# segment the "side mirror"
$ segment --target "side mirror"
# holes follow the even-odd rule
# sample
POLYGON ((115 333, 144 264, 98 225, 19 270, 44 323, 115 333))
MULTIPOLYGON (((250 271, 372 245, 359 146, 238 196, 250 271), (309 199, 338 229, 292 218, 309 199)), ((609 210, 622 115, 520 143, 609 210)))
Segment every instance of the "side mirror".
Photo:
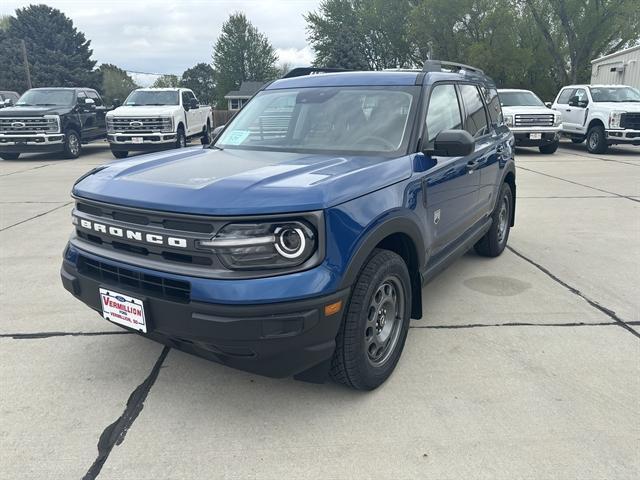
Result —
POLYGON ((191 98, 189 102, 189 105, 190 109, 195 109, 199 108, 199 104, 196 98, 191 98))
POLYGON ((11 98, 7 98, 2 102, 5 108, 6 107, 10 107, 14 105, 14 103, 12 99, 11 98))
POLYGON ((544 103, 547 108, 551 108, 552 106, 552 102, 546 102, 544 103))
POLYGON ((122 104, 120 99, 116 98, 114 98, 112 104, 113 102, 113 107, 116 108, 120 106, 122 104))
POLYGON ((426 152, 434 156, 455 157, 468 156, 475 151, 475 140, 466 130, 446 130, 439 133, 435 138, 433 150, 426 152))

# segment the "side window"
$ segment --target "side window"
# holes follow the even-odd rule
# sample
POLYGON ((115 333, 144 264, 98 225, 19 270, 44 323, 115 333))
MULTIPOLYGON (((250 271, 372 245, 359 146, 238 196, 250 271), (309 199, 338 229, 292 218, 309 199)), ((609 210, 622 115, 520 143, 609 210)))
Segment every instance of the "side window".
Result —
POLYGON ((568 104, 569 100, 573 95, 574 89, 569 88, 562 91, 558 98, 557 103, 565 105, 568 104))
POLYGON ((497 90, 495 88, 491 88, 483 87, 482 89, 487 107, 491 123, 495 125, 499 125, 503 123, 503 119, 501 106, 497 90))
POLYGON ((86 92, 88 97, 94 100, 96 106, 101 106, 104 104, 103 103, 100 97, 97 93, 97 92, 90 90, 89 90, 86 92))
POLYGON ((463 84, 459 85, 463 102, 465 107, 466 115, 465 124, 465 128, 472 136, 477 137, 487 134, 489 132, 486 114, 483 102, 479 90, 475 85, 463 84))
POLYGON ((197 102, 197 99, 193 93, 191 92, 187 92, 188 97, 191 101, 191 99, 196 99, 197 102))
POLYGON ((184 92, 181 92, 182 102, 183 107, 189 105, 189 97, 186 91, 182 91, 184 92))
POLYGON ((578 97, 578 102, 588 102, 588 99, 587 94, 585 89, 576 89, 573 94, 572 97, 578 97))
POLYGON ((81 99, 87 98, 87 97, 84 91, 77 91, 77 101, 79 105, 81 101, 84 101, 81 99))
POLYGON ((426 136, 427 140, 426 145, 432 145, 438 133, 445 130, 462 128, 462 120, 457 96, 455 86, 451 84, 441 84, 434 87, 431 94, 427 111, 426 120, 426 136))

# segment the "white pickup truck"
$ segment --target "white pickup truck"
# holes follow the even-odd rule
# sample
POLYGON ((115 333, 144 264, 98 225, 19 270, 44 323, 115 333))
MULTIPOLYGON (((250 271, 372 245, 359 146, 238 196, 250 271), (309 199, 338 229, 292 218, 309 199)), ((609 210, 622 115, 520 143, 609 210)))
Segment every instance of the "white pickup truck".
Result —
POLYGON ((191 90, 182 88, 141 88, 135 90, 128 96, 123 105, 108 113, 106 117, 107 129, 107 138, 113 155, 117 158, 125 158, 130 151, 144 151, 186 147, 189 138, 202 137, 202 143, 209 143, 211 138, 212 110, 210 106, 201 106, 191 90))
POLYGON ((562 117, 559 113, 547 107, 539 97, 529 90, 513 89, 498 89, 499 96, 506 125, 513 132, 516 146, 531 147, 538 147, 542 154, 552 154, 558 149, 562 117))
POLYGON ((633 87, 621 85, 574 85, 563 87, 551 107, 562 114, 563 123, 562 134, 570 138, 575 143, 582 143, 586 138, 587 148, 590 153, 604 153, 609 145, 618 144, 640 145, 640 91, 633 87))

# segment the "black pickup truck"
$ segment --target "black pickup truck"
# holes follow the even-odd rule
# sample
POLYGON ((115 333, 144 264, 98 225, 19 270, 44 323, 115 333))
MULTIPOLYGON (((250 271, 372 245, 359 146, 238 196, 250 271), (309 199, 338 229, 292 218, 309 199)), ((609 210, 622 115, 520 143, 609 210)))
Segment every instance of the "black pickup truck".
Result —
POLYGON ((86 88, 33 88, 24 93, 13 107, 0 109, 0 158, 7 160, 17 159, 21 153, 44 152, 63 152, 66 158, 77 158, 81 152, 81 145, 96 140, 106 138, 106 130, 105 115, 107 110, 100 96, 95 90, 86 88))

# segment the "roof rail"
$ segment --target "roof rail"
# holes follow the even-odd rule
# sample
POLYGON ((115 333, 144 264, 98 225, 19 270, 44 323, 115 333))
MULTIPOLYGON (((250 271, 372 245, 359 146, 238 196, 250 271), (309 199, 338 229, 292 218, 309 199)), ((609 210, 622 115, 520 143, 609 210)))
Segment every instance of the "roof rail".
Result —
POLYGON ((314 74, 327 73, 347 72, 355 70, 352 70, 337 68, 311 67, 299 67, 291 70, 281 78, 291 78, 310 75, 314 74))
POLYGON ((426 60, 423 67, 422 72, 439 72, 443 70, 443 68, 453 70, 466 70, 484 75, 484 71, 476 67, 471 66, 459 63, 446 61, 436 60, 426 60))

